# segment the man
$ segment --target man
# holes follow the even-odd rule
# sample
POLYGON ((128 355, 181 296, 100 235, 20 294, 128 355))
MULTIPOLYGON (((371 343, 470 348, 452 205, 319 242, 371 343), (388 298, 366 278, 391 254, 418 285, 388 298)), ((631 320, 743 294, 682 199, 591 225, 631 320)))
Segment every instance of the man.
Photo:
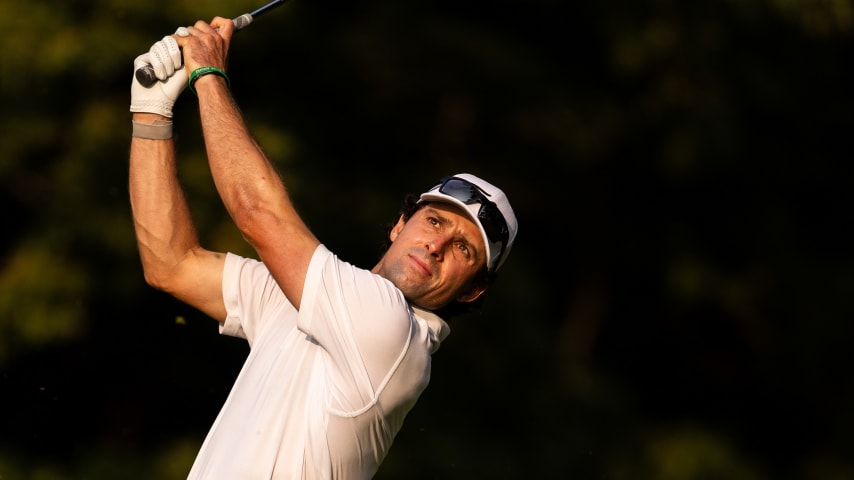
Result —
POLYGON ((407 413, 429 382, 431 355, 449 331, 446 323, 433 312, 479 299, 516 239, 517 221, 503 191, 475 176, 462 174, 443 180, 403 213, 389 233, 389 247, 372 271, 357 268, 340 260, 327 250, 299 218, 280 178, 250 134, 229 92, 226 68, 228 48, 234 30, 232 20, 216 17, 209 24, 202 21, 156 43, 135 61, 135 69, 150 63, 159 81, 149 89, 132 80, 133 135, 130 150, 129 191, 136 233, 146 281, 218 320, 221 333, 247 339, 251 351, 188 476, 192 479, 369 479, 376 473, 407 413), (240 231, 258 254, 260 261, 202 249, 178 180, 174 144, 171 138, 172 105, 189 81, 198 101, 210 169, 220 196, 240 231))

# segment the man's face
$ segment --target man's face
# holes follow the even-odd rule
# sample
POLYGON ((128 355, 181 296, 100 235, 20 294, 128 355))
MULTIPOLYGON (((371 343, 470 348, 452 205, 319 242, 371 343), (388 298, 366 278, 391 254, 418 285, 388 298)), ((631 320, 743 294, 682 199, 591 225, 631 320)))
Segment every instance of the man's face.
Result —
POLYGON ((472 301, 482 294, 486 287, 472 286, 472 280, 477 272, 486 265, 486 251, 482 236, 478 228, 460 208, 450 204, 433 202, 418 210, 405 224, 401 218, 389 234, 392 244, 373 271, 394 283, 403 293, 408 300, 421 307, 436 310, 456 300, 463 302, 472 301))

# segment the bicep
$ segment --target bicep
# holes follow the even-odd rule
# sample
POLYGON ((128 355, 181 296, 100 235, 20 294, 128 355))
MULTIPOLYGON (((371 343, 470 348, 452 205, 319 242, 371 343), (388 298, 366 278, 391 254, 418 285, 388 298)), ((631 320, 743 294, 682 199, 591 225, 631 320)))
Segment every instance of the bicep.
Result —
POLYGON ((223 322, 226 317, 226 310, 223 299, 222 287, 223 271, 226 255, 223 253, 198 248, 190 250, 177 266, 168 284, 164 286, 165 290, 176 298, 197 309, 219 322, 223 322))

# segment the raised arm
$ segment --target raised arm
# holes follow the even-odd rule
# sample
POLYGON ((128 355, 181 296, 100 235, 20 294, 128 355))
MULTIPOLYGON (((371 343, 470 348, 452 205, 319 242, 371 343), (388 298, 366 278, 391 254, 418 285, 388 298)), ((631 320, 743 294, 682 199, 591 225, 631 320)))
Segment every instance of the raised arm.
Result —
MULTIPOLYGON (((193 85, 198 97, 201 120, 210 167, 216 186, 225 206, 246 240, 252 245, 290 301, 298 308, 309 262, 319 242, 301 219, 294 207, 279 174, 251 135, 223 77, 217 74, 209 74, 197 78, 193 85)), ((186 71, 191 73, 199 68, 212 66, 222 70, 226 70, 228 49, 233 29, 233 21, 218 16, 210 24, 199 22, 189 29, 190 36, 176 38, 183 49, 186 71)))
MULTIPOLYGON (((130 148, 129 189, 134 225, 145 278, 149 284, 170 294, 220 321, 224 321, 225 315, 221 284, 224 255, 208 251, 200 247, 197 234, 177 174, 174 143, 171 137, 172 104, 186 84, 186 76, 179 70, 176 74, 173 66, 170 72, 161 72, 162 77, 171 76, 147 89, 133 79, 131 109, 133 113, 134 131, 130 148)), ((165 47, 159 41, 152 49, 165 47)))

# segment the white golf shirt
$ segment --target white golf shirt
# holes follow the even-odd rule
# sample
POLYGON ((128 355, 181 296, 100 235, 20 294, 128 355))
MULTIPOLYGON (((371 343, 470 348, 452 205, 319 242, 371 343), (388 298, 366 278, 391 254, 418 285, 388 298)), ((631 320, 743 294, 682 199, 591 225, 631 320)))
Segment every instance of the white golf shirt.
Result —
POLYGON ((316 249, 309 266, 299 312, 288 301, 262 262, 228 254, 223 274, 223 294, 228 316, 220 328, 222 333, 247 339, 251 348, 241 372, 199 452, 188 478, 240 480, 269 479, 369 479, 376 473, 404 419, 429 381, 431 357, 449 331, 447 324, 432 313, 410 307, 399 290, 384 278, 343 262, 322 245, 316 249))

